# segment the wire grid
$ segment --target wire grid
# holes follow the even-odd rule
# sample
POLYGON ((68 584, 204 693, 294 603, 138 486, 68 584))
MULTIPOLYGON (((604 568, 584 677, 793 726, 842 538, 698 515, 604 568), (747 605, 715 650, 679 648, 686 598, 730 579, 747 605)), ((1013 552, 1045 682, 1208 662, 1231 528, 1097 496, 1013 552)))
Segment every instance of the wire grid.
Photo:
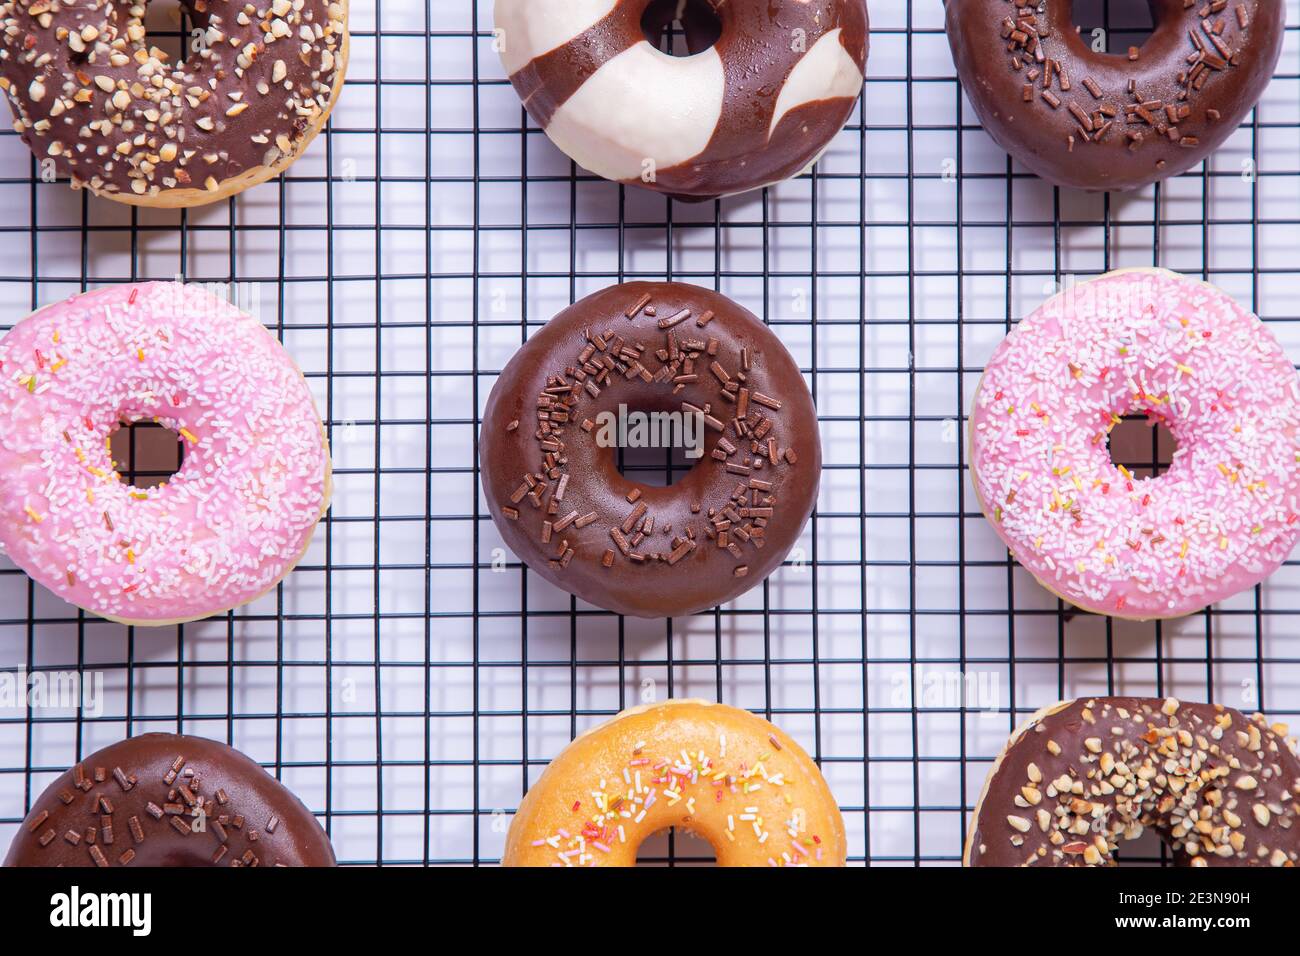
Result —
MULTIPOLYGON (((971 808, 993 756, 1025 715, 1059 698, 1091 693, 1171 694, 1294 715, 1300 659, 1290 642, 1300 605, 1294 561, 1263 585, 1205 613, 1163 624, 1136 624, 1071 612, 1013 564, 976 508, 961 435, 983 361, 1010 327, 1060 282, 1126 265, 1160 264, 1214 281, 1266 318, 1293 356, 1300 355, 1295 294, 1300 290, 1300 45, 1289 27, 1280 71, 1255 115, 1203 169, 1131 197, 1058 192, 1012 165, 979 128, 954 79, 938 0, 875 0, 866 102, 809 177, 720 203, 687 206, 599 181, 574 168, 526 118, 491 48, 491 2, 382 0, 352 3, 353 52, 347 85, 327 130, 285 177, 218 206, 181 213, 128 209, 46 182, 16 135, 0 134, 1 325, 6 329, 34 307, 103 283, 174 277, 223 283, 285 341, 315 392, 334 447, 336 501, 301 566, 273 594, 222 618, 166 630, 122 628, 76 612, 0 562, 0 669, 71 669, 104 682, 102 712, 0 706, 0 845, 8 842, 35 795, 74 760, 129 733, 178 729, 226 740, 262 762, 319 814, 345 864, 493 864, 519 796, 573 734, 641 700, 694 695, 749 707, 781 724, 816 756, 844 811, 854 864, 957 864, 971 808), (498 371, 527 336, 568 302, 617 280, 667 277, 719 288, 766 319, 802 365, 817 401, 826 461, 818 509, 786 566, 732 605, 687 619, 641 622, 587 607, 535 578, 502 546, 480 494, 474 443, 481 410, 498 371), (956 675, 979 679, 979 700, 937 691, 956 675)), ((704 863, 708 846, 670 834, 646 844, 645 862, 704 863)), ((1110 26, 1114 1, 1088 22, 1110 26)))

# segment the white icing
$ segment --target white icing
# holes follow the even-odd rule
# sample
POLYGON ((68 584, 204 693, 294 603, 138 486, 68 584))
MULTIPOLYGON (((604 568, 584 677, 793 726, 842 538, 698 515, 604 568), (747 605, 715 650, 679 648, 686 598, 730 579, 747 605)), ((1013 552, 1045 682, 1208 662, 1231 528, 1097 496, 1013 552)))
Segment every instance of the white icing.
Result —
POLYGON ((535 58, 560 47, 574 39, 608 15, 617 5, 618 0, 495 0, 494 18, 502 62, 508 75, 512 75, 535 58))
POLYGON ((714 49, 689 57, 672 57, 643 41, 607 61, 558 109, 546 131, 555 144, 583 167, 609 180, 640 180, 650 160, 655 170, 664 170, 697 156, 707 147, 721 119, 725 84, 724 67, 714 49))
POLYGON ((782 119, 791 111, 807 104, 829 99, 859 96, 864 80, 863 73, 840 41, 842 30, 837 27, 820 38, 796 64, 779 94, 769 132, 769 136, 774 132, 782 119))

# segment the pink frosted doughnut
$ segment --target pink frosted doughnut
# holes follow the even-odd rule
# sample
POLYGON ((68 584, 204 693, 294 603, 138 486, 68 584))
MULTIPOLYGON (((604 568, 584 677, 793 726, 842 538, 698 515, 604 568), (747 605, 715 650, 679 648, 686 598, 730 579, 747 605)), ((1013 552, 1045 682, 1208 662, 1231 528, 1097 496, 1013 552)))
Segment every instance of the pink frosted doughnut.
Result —
POLYGON ((1220 290, 1165 270, 1117 271, 1059 294, 1021 322, 993 353, 978 389, 971 421, 973 479, 982 508, 1015 558, 1046 587, 1081 609, 1141 620, 1185 615, 1259 583, 1288 557, 1299 535, 1297 441, 1300 424, 1300 377, 1267 327, 1220 290), (1167 472, 1155 478, 1137 478, 1111 462, 1106 436, 1123 414, 1146 412, 1169 428, 1178 445, 1167 472))
POLYGON ((286 351, 257 321, 202 288, 174 283, 150 283, 92 291, 36 311, 0 341, 0 545, 32 578, 66 600, 102 617, 128 624, 161 625, 199 619, 248 603, 273 587, 300 559, 329 500, 331 467, 323 429, 305 380, 286 351), (176 432, 186 445, 183 466, 166 485, 144 490, 128 485, 114 472, 107 441, 121 421, 155 420, 176 432))

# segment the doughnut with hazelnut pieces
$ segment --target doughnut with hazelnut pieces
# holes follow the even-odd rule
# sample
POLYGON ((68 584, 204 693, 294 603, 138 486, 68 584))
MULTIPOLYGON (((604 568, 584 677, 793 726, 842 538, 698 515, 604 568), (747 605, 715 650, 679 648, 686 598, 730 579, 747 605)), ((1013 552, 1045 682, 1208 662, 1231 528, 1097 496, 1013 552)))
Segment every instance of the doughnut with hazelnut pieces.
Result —
POLYGON ((170 208, 204 205, 227 197, 282 173, 304 150, 324 125, 342 87, 348 59, 348 0, 181 0, 194 29, 185 58, 177 62, 147 36, 145 0, 0 0, 0 88, 11 103, 15 130, 41 163, 102 197, 136 205, 170 208))
POLYGON ((1221 705, 1140 698, 1102 697, 1062 702, 1040 711, 1017 731, 993 765, 977 806, 964 854, 965 866, 1113 866, 1121 844, 1152 828, 1168 846, 1177 865, 1294 867, 1300 853, 1300 760, 1286 727, 1221 705))

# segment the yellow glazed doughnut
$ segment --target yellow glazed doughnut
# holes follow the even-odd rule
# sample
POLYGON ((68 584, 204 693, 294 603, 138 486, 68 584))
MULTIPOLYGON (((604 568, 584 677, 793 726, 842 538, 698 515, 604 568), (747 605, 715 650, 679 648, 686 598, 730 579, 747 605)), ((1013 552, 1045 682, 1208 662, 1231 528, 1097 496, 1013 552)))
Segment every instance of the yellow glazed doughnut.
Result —
POLYGON ((522 801, 508 833, 502 864, 506 866, 635 866, 639 846, 648 836, 670 827, 682 828, 710 842, 719 866, 844 866, 847 842, 841 813, 816 764, 795 741, 771 723, 745 710, 699 700, 682 699, 631 708, 574 740, 550 764, 522 801))

